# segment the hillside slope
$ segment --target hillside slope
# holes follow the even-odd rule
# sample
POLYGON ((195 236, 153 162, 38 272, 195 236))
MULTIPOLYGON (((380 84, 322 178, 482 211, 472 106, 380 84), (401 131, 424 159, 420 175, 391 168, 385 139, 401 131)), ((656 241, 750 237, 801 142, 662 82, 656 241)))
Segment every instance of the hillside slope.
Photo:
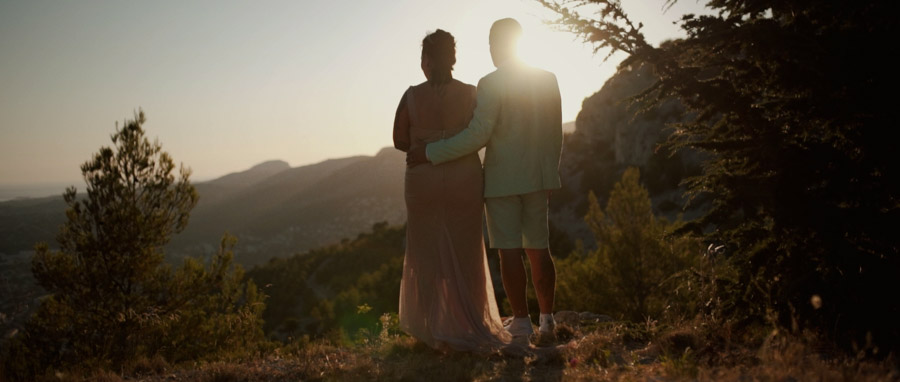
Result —
POLYGON ((191 221, 187 229, 173 240, 170 249, 175 253, 202 256, 212 252, 213 246, 226 231, 239 239, 235 260, 247 266, 263 263, 274 257, 284 257, 335 242, 367 230, 376 222, 387 221, 394 225, 405 221, 405 205, 403 201, 403 177, 405 166, 403 153, 387 147, 373 157, 359 156, 325 161, 317 164, 284 170, 230 195, 205 201, 201 190, 201 201, 192 213, 191 221))
MULTIPOLYGON (((195 183, 200 198, 198 204, 192 212, 188 226, 181 234, 174 236, 167 248, 168 257, 174 261, 186 255, 206 257, 215 250, 223 234, 227 232, 237 236, 236 260, 246 266, 262 263, 273 257, 282 257, 335 242, 367 230, 376 222, 387 221, 394 225, 405 221, 405 205, 403 201, 403 184, 405 165, 403 153, 386 147, 374 156, 357 156, 328 160, 314 164, 292 168, 284 161, 267 161, 244 171, 232 173, 210 181, 195 183)), ((36 242, 46 242, 54 247, 56 234, 65 218, 65 204, 61 196, 0 202, 0 257, 30 252, 36 242)))

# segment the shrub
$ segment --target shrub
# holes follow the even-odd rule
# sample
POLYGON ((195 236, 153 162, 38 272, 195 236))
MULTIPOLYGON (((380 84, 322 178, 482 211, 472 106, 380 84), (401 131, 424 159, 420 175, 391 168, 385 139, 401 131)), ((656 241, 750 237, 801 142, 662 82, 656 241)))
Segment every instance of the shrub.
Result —
POLYGON ((593 251, 578 250, 574 255, 559 261, 557 304, 573 310, 600 312, 635 321, 642 321, 648 317, 659 317, 665 313, 685 312, 693 308, 686 290, 675 288, 682 279, 677 276, 697 263, 701 247, 698 240, 682 236, 669 236, 679 225, 653 215, 648 192, 639 182, 639 169, 629 168, 611 192, 605 211, 600 206, 592 192, 589 196, 589 212, 585 218, 599 247, 593 251))

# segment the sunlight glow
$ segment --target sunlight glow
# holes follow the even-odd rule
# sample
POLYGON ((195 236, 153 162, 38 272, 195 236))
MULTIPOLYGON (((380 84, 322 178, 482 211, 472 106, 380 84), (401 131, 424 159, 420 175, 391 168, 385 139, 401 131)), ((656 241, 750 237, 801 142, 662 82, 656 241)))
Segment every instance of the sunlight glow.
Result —
MULTIPOLYGON (((561 90, 563 122, 575 120, 584 99, 600 89, 624 56, 616 55, 604 61, 607 51, 597 53, 575 36, 543 23, 557 16, 534 0, 441 0, 336 2, 277 1, 267 7, 234 0, 217 1, 214 13, 205 2, 156 1, 152 2, 111 2, 103 0, 84 0, 76 2, 0 2, 0 47, 4 53, 0 73, 0 186, 81 183, 78 165, 107 140, 114 123, 140 107, 148 113, 148 129, 174 158, 194 169, 194 180, 209 179, 272 159, 282 159, 294 166, 354 155, 372 155, 392 145, 390 130, 398 100, 406 89, 425 80, 420 68, 421 39, 429 32, 441 28, 457 37, 457 58, 453 77, 472 85, 494 70, 487 41, 491 24, 500 18, 513 17, 524 27, 519 55, 526 63, 555 73, 561 90)), ((664 12, 665 0, 622 0, 623 7, 635 22, 642 22, 651 44, 683 34, 673 23, 684 13, 698 13, 702 4, 682 1, 664 12)))
POLYGON ((606 79, 615 72, 615 64, 604 64, 602 58, 594 55, 591 46, 580 41, 571 33, 561 31, 545 22, 554 18, 554 14, 536 2, 511 0, 495 0, 487 2, 482 1, 472 5, 455 25, 448 26, 450 32, 457 36, 457 66, 453 75, 462 81, 474 84, 482 77, 495 69, 490 58, 488 39, 490 28, 494 21, 508 17, 514 18, 522 25, 523 33, 519 48, 519 56, 526 64, 550 71, 557 76, 562 96, 564 122, 573 121, 580 109, 583 98, 600 89, 606 79))

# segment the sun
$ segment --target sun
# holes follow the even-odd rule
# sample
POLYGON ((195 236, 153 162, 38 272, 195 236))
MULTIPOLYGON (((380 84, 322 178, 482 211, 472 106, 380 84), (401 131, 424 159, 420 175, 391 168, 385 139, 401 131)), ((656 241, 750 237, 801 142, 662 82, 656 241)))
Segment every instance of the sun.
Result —
POLYGON ((584 98, 598 91, 606 80, 615 72, 616 64, 604 63, 602 57, 595 56, 591 45, 583 43, 577 36, 547 23, 559 16, 534 1, 504 0, 479 1, 469 8, 457 23, 448 26, 458 37, 457 53, 458 61, 453 76, 468 83, 476 84, 481 77, 495 70, 489 53, 488 36, 490 26, 497 20, 509 17, 516 19, 522 25, 523 33, 519 46, 519 58, 528 65, 555 73, 559 84, 563 105, 563 120, 568 121, 574 120, 581 107, 584 98))
POLYGON ((556 17, 554 13, 535 2, 527 2, 516 0, 493 0, 479 2, 468 10, 457 25, 452 26, 452 30, 459 34, 464 42, 463 50, 457 54, 465 59, 473 59, 471 53, 477 53, 479 59, 488 58, 480 63, 490 62, 487 52, 488 29, 495 20, 510 17, 518 21, 524 30, 519 46, 519 57, 527 64, 549 70, 565 70, 574 57, 591 57, 590 49, 576 40, 573 34, 558 30, 546 22, 556 17), (470 48, 473 41, 481 52, 472 52, 464 49, 470 48))
POLYGON ((572 57, 584 57, 583 46, 574 42, 573 34, 557 30, 552 26, 533 18, 523 18, 520 22, 523 28, 523 35, 519 45, 519 58, 529 65, 553 71, 566 70, 571 64, 572 57))

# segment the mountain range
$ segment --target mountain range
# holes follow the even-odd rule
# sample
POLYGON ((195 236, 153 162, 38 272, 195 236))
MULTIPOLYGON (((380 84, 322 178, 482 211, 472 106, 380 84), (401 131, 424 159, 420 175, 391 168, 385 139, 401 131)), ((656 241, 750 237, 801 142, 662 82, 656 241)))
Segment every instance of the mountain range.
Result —
POLYGON ((225 231, 239 238, 236 254, 237 261, 248 266, 267 261, 273 257, 283 257, 336 242, 368 230, 376 223, 386 221, 391 224, 403 224, 406 214, 403 193, 405 162, 404 154, 392 148, 384 148, 373 157, 359 156, 328 160, 310 165, 292 168, 282 161, 265 162, 250 169, 196 185, 201 200, 193 212, 187 229, 173 239, 170 248, 176 252, 193 255, 211 253, 225 231))
MULTIPOLYGON (((405 220, 405 204, 403 198, 404 154, 388 146, 373 156, 352 156, 296 167, 279 160, 263 162, 246 170, 228 174, 209 181, 194 183, 200 197, 185 230, 172 238, 166 250, 171 261, 186 256, 206 257, 213 253, 226 232, 239 238, 235 251, 236 261, 248 267, 263 263, 274 257, 285 257, 353 237, 368 230, 376 223, 402 224, 405 220)), ((586 99, 576 121, 564 123, 565 140, 560 167, 564 188, 553 195, 551 219, 557 228, 589 244, 592 238, 582 219, 587 209, 587 193, 593 191, 602 202, 627 165, 640 167, 658 210, 674 217, 683 203, 678 183, 685 175, 696 173, 699 160, 689 155, 668 156, 655 150, 669 133, 662 127, 677 120, 681 105, 670 103, 637 117, 626 101, 656 80, 647 68, 621 69, 600 91, 586 99)), ((65 218, 65 204, 60 196, 0 201, 0 260, 16 255, 24 259, 38 241, 55 245, 54 238, 65 218)))
MULTIPOLYGON (((273 257, 282 257, 339 241, 370 229, 373 224, 384 221, 394 225, 405 222, 405 205, 403 200, 404 154, 392 148, 384 148, 374 156, 358 156, 327 160, 318 163, 292 168, 284 161, 267 161, 247 170, 229 174, 210 181, 194 184, 200 197, 191 215, 188 227, 181 233, 174 236, 167 249, 170 258, 188 255, 206 256, 216 249, 223 234, 227 232, 238 237, 238 244, 235 249, 236 260, 246 266, 262 263, 273 257)), ((36 242, 46 242, 53 246, 55 236, 64 220, 66 207, 61 196, 0 202, 0 253, 8 256, 30 251, 36 242)))

